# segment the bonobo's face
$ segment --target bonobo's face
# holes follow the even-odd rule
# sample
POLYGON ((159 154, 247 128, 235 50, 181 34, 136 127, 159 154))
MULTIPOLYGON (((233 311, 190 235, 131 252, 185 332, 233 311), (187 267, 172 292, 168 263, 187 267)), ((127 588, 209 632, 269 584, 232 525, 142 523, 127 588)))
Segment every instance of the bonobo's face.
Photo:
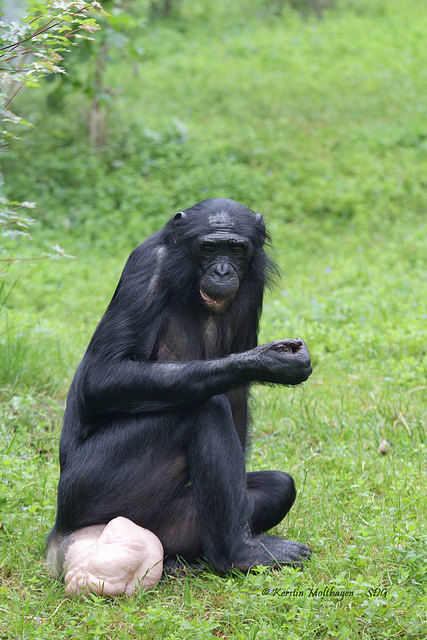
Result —
POLYGON ((204 307, 211 313, 219 314, 225 311, 235 297, 250 266, 253 259, 257 259, 264 274, 264 264, 263 247, 266 237, 265 225, 261 214, 257 213, 237 202, 223 198, 211 198, 177 213, 165 226, 165 239, 177 258, 175 270, 182 265, 182 278, 188 273, 188 281, 194 282, 195 275, 196 288, 191 287, 191 296, 196 294, 204 307), (187 261, 189 248, 192 256, 191 262, 187 261))
POLYGON ((219 313, 225 310, 236 295, 253 253, 253 246, 249 239, 222 229, 200 237, 195 241, 193 249, 198 267, 199 294, 204 305, 210 312, 219 313))

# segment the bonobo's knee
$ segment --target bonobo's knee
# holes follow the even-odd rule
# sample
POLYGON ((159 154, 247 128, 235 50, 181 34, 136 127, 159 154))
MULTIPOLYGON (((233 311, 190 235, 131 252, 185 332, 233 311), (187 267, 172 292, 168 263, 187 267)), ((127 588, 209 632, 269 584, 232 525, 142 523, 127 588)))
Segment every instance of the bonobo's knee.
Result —
POLYGON ((284 518, 291 508, 295 500, 296 494, 295 485, 291 476, 285 472, 277 471, 260 471, 247 474, 247 484, 248 490, 254 502, 254 508, 251 520, 251 528, 254 533, 264 532, 275 526, 284 518))
POLYGON ((289 511, 293 504, 295 500, 296 496, 296 491, 295 484, 293 479, 288 473, 279 471, 273 471, 275 478, 275 482, 277 482, 278 490, 283 497, 284 502, 287 506, 287 511, 289 511))
POLYGON ((214 424, 222 424, 226 421, 232 420, 232 416, 230 404, 227 398, 223 395, 218 395, 210 398, 206 401, 202 415, 211 418, 214 424))
POLYGON ((270 490, 271 498, 277 502, 282 512, 281 518, 282 520, 291 508, 296 498, 296 492, 294 480, 289 474, 281 471, 272 471, 270 490))
POLYGON ((208 467, 210 473, 223 477, 222 484, 229 485, 233 477, 236 482, 236 474, 245 474, 245 466, 244 453, 234 425, 230 404, 227 398, 223 395, 217 395, 206 401, 191 425, 190 437, 188 441, 188 463, 191 470, 199 469, 201 476, 207 480, 206 485, 208 492, 212 482, 212 477, 207 476, 208 467))
POLYGON ((239 442, 237 434, 234 425, 230 404, 227 398, 223 395, 217 395, 204 402, 203 407, 197 411, 191 430, 190 437, 190 448, 197 448, 201 446, 207 446, 211 451, 212 456, 218 450, 234 450, 239 442))
POLYGON ((248 489, 261 496, 269 497, 270 496, 278 500, 284 499, 292 505, 296 496, 296 491, 293 479, 288 473, 275 470, 248 472, 247 479, 248 489))

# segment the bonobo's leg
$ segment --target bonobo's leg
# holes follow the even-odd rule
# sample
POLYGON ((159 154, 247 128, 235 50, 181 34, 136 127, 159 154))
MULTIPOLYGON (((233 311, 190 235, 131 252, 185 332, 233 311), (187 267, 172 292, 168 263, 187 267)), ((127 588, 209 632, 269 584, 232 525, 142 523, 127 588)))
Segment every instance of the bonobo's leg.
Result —
POLYGON ((282 521, 293 505, 296 495, 294 482, 291 476, 285 472, 277 471, 259 471, 247 473, 247 486, 249 494, 254 502, 254 508, 250 523, 252 532, 256 534, 267 531, 282 521))
MULTIPOLYGON (((89 555, 97 557, 99 581, 109 582, 112 594, 119 582, 122 589, 133 588, 132 576, 117 570, 117 564, 112 560, 113 573, 102 573, 112 558, 104 551, 113 549, 112 544, 118 544, 118 558, 125 552, 132 554, 131 567, 135 566, 133 542, 128 549, 127 536, 136 536, 140 552, 144 546, 144 526, 162 542, 165 557, 182 556, 188 563, 204 557, 220 573, 235 567, 244 570, 260 564, 298 564, 309 555, 309 547, 270 536, 253 535, 279 522, 292 503, 290 488, 285 492, 286 474, 274 473, 249 474, 249 493, 243 450, 234 426, 229 403, 224 396, 217 396, 182 415, 174 413, 138 418, 126 424, 126 428, 106 430, 89 439, 79 451, 78 462, 70 459, 62 472, 58 493, 58 507, 57 522, 48 546, 48 556, 60 575, 70 563, 80 571, 82 560, 71 552, 80 548, 84 556, 86 546, 95 545, 89 555), (111 525, 128 522, 111 544, 108 534, 118 532, 111 525)), ((92 565, 83 563, 83 570, 91 574, 92 565)), ((137 567, 134 574, 137 579, 141 576, 137 567)))
MULTIPOLYGON (((251 520, 254 514, 256 529, 275 524, 279 515, 289 509, 293 501, 292 490, 289 481, 279 474, 276 478, 276 486, 282 485, 279 510, 277 502, 273 499, 272 504, 275 508, 274 517, 268 518, 262 514, 261 501, 248 496, 244 456, 243 450, 234 427, 229 402, 222 396, 216 396, 208 401, 194 418, 191 437, 188 443, 188 455, 189 473, 199 520, 204 555, 218 572, 223 573, 234 567, 243 571, 257 565, 290 564, 299 564, 310 555, 310 549, 304 545, 272 536, 252 535, 251 520), (287 499, 283 499, 283 482, 288 484, 287 499)), ((256 484, 251 476, 251 485, 256 484)))
MULTIPOLYGON (((249 507, 251 532, 257 534, 267 531, 281 522, 289 511, 295 499, 296 494, 293 480, 289 474, 278 471, 260 471, 246 473, 249 507)), ((200 534, 199 522, 194 502, 192 487, 188 486, 170 505, 167 514, 163 515, 161 530, 156 533, 160 535, 167 555, 170 549, 172 553, 165 561, 164 568, 168 571, 182 564, 175 562, 174 552, 177 552, 180 557, 190 563, 191 567, 200 566, 194 562, 204 556, 200 534)))
POLYGON ((48 548, 47 561, 57 572, 63 571, 66 592, 69 596, 93 593, 111 596, 122 594, 130 595, 138 588, 146 590, 155 586, 161 576, 163 565, 163 548, 158 538, 150 531, 138 526, 126 518, 118 516, 106 525, 94 525, 80 529, 63 537, 50 540, 48 548))
POLYGON ((250 506, 247 499, 244 451, 234 427, 230 405, 225 396, 216 396, 207 401, 195 416, 192 430, 188 443, 188 458, 189 474, 199 521, 204 557, 220 572, 224 572, 232 566, 233 559, 243 545, 245 527, 250 515, 250 506))

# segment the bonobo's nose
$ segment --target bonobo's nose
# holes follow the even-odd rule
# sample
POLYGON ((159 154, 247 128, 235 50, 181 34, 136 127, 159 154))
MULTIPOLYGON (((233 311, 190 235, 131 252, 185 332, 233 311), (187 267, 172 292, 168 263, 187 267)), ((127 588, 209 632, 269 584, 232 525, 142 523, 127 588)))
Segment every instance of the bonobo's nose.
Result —
POLYGON ((222 263, 218 263, 215 267, 214 273, 215 275, 215 279, 220 282, 224 281, 229 279, 231 275, 231 271, 230 266, 228 263, 224 262, 222 263))

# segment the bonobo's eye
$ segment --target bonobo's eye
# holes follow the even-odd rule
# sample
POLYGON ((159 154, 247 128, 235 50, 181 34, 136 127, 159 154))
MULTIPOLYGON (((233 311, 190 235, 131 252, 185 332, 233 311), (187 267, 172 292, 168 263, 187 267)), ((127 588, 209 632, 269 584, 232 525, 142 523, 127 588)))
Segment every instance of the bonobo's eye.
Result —
POLYGON ((214 254, 215 250, 215 249, 212 245, 208 244, 206 244, 202 246, 201 250, 203 255, 207 256, 211 256, 214 254))
POLYGON ((231 252, 234 256, 239 257, 243 255, 244 251, 243 247, 240 245, 233 245, 229 248, 231 252))

